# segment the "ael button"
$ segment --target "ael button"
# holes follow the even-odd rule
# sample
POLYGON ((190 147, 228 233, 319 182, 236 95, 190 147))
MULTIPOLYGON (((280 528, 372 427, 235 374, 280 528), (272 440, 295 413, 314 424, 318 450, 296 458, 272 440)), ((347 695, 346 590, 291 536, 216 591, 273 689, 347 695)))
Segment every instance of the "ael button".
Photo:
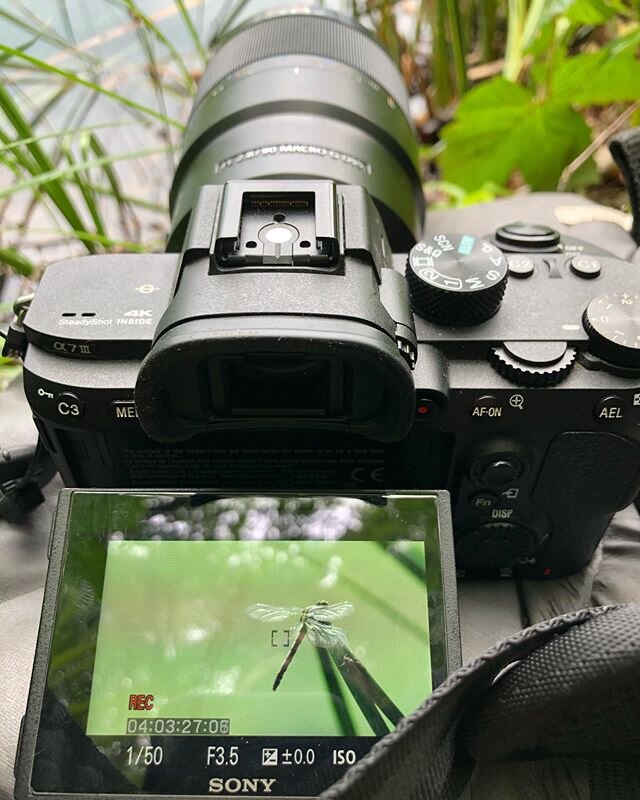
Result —
POLYGON ((594 408, 594 416, 598 422, 621 421, 624 417, 626 406, 623 400, 618 396, 614 395, 610 395, 603 398, 597 402, 594 408))

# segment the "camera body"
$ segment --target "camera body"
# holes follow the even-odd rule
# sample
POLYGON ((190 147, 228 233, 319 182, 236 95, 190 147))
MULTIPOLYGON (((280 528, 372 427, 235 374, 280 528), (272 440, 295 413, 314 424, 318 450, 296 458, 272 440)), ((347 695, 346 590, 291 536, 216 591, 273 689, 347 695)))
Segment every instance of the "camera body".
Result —
POLYGON ((451 491, 457 564, 461 572, 545 578, 571 574, 589 561, 613 513, 631 502, 640 487, 640 337, 635 321, 640 295, 632 266, 601 250, 532 224, 506 224, 485 239, 458 232, 419 242, 408 255, 392 255, 378 213, 364 188, 323 181, 246 181, 202 188, 182 254, 90 256, 50 266, 23 322, 28 342, 24 372, 25 391, 41 434, 68 486, 187 488, 340 491, 446 488, 451 491))

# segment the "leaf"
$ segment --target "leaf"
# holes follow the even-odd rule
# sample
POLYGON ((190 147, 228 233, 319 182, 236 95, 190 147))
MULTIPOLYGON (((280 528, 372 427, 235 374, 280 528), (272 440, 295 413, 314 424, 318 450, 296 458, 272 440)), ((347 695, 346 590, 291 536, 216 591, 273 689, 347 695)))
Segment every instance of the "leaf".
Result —
POLYGON ((578 112, 563 104, 545 103, 535 99, 531 92, 499 76, 471 90, 461 101, 455 120, 443 129, 442 138, 446 145, 439 162, 445 180, 461 185, 468 191, 476 191, 489 182, 505 186, 517 168, 531 187, 538 190, 553 189, 564 167, 590 143, 590 130, 578 112))
POLYGON ((590 128, 578 112, 565 105, 549 104, 534 104, 527 117, 523 119, 522 126, 519 131, 522 146, 518 165, 527 183, 535 190, 555 189, 564 168, 585 149, 589 146, 591 139, 590 128))
POLYGON ((617 40, 597 52, 580 54, 566 59, 554 72, 551 82, 551 94, 556 102, 564 102, 578 106, 603 105, 615 102, 633 101, 637 100, 640 92, 640 62, 637 57, 637 50, 640 43, 640 30, 630 35, 617 40))
POLYGON ((23 275, 28 276, 33 272, 33 265, 29 259, 28 259, 13 248, 0 248, 0 264, 3 263, 11 267, 13 271, 23 275))
POLYGON ((595 26, 604 24, 616 14, 616 10, 612 8, 612 4, 608 3, 603 0, 575 0, 566 10, 564 15, 573 22, 580 25, 584 25, 595 26))

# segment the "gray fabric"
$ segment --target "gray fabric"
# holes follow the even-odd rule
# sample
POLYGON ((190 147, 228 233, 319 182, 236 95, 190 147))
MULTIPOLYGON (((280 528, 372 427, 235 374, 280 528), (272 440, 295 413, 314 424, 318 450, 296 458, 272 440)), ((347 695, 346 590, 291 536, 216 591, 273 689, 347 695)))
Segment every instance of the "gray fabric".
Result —
POLYGON ((13 769, 19 722, 24 712, 35 646, 43 592, 39 589, 14 598, 0 605, 0 795, 3 799, 11 797, 13 784, 13 769))
POLYGON ((527 756, 529 760, 494 771, 486 769, 476 797, 577 798, 584 800, 629 800, 635 799, 640 776, 637 754, 640 750, 640 605, 587 609, 536 625, 501 643, 469 665, 465 665, 439 687, 418 711, 406 718, 336 784, 320 796, 324 800, 389 800, 396 797, 411 800, 456 800, 471 774, 472 765, 527 756), (545 756, 547 762, 534 763, 545 756))

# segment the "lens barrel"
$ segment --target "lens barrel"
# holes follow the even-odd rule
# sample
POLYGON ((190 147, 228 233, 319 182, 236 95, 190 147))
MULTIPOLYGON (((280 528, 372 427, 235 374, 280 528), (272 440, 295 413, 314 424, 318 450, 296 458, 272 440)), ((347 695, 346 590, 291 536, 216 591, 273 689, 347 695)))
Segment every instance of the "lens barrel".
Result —
POLYGON ((409 116, 407 93, 400 72, 379 43, 360 25, 346 17, 324 11, 290 10, 252 19, 234 31, 220 45, 204 72, 185 133, 183 154, 173 181, 170 197, 172 228, 168 250, 181 249, 190 215, 202 186, 234 180, 269 179, 328 179, 339 183, 361 185, 369 191, 382 217, 393 250, 408 251, 422 231, 425 206, 419 172, 415 134, 409 116))

